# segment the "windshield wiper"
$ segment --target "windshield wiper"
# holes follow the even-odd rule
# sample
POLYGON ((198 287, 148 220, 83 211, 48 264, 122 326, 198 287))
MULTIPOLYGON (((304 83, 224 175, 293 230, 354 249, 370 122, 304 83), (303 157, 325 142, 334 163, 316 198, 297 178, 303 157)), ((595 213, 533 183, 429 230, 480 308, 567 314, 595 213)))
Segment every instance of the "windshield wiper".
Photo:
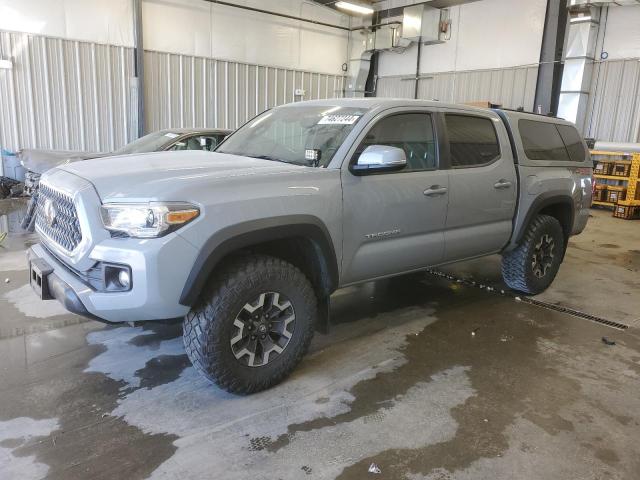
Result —
POLYGON ((275 161, 283 163, 288 163, 283 160, 267 155, 257 155, 259 156, 254 155, 250 155, 251 158, 262 159, 264 160, 275 161))
POLYGON ((251 158, 261 159, 265 160, 274 161, 282 163, 291 164, 301 166, 309 166, 302 163, 291 161, 287 161, 283 160, 267 155, 250 155, 251 158))

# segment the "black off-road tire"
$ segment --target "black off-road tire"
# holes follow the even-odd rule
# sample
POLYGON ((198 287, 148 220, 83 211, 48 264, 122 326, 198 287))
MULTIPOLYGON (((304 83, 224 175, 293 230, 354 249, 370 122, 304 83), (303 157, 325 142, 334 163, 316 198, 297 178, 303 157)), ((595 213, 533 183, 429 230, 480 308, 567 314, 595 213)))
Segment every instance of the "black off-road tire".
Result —
POLYGON ((502 276, 508 287, 516 291, 532 295, 539 294, 548 288, 555 278, 563 259, 565 246, 564 233, 562 227, 556 218, 546 215, 537 215, 530 224, 519 246, 514 250, 504 254, 502 260, 502 276), (550 265, 541 278, 534 274, 533 264, 535 248, 546 235, 552 238, 554 243, 554 256, 550 265))
POLYGON ((187 354, 196 370, 223 389, 235 394, 248 394, 267 389, 277 384, 290 374, 307 352, 314 333, 317 315, 317 299, 311 284, 304 274, 294 266, 280 259, 270 256, 253 254, 231 260, 215 275, 210 284, 203 292, 198 303, 185 318, 183 324, 183 339, 187 354), (287 296, 295 312, 295 323, 289 343, 276 358, 261 366, 247 366, 234 356, 230 343, 234 333, 234 321, 245 304, 262 293, 274 291, 287 296))

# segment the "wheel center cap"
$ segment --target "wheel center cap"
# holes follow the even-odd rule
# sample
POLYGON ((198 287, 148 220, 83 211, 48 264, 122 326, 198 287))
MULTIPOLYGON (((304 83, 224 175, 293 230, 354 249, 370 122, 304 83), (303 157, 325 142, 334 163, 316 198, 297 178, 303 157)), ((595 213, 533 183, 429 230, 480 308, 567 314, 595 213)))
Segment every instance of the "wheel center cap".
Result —
POLYGON ((263 324, 258 327, 258 331, 261 333, 265 333, 267 329, 265 325, 263 324))

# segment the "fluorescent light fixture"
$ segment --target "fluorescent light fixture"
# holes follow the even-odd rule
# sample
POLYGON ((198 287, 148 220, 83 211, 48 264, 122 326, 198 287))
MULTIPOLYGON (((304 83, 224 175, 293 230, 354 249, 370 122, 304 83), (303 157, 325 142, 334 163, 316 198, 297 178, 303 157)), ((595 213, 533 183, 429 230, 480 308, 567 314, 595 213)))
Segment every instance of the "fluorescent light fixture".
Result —
POLYGON ((357 3, 345 1, 339 1, 334 5, 338 8, 356 13, 367 15, 371 14, 375 11, 373 8, 357 3))

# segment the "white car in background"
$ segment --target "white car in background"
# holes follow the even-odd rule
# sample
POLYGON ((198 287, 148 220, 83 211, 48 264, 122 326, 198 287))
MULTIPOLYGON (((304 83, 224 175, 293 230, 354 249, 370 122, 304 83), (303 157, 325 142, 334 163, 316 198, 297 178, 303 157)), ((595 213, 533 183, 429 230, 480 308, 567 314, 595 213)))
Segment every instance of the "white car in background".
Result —
POLYGON ((91 159, 151 152, 193 150, 214 151, 217 147, 233 130, 224 129, 166 129, 151 133, 136 140, 113 152, 89 152, 25 149, 18 152, 21 164, 25 169, 24 195, 32 197, 26 214, 21 223, 22 228, 29 231, 33 231, 34 225, 34 214, 40 177, 43 173, 53 168, 67 164, 91 159))

